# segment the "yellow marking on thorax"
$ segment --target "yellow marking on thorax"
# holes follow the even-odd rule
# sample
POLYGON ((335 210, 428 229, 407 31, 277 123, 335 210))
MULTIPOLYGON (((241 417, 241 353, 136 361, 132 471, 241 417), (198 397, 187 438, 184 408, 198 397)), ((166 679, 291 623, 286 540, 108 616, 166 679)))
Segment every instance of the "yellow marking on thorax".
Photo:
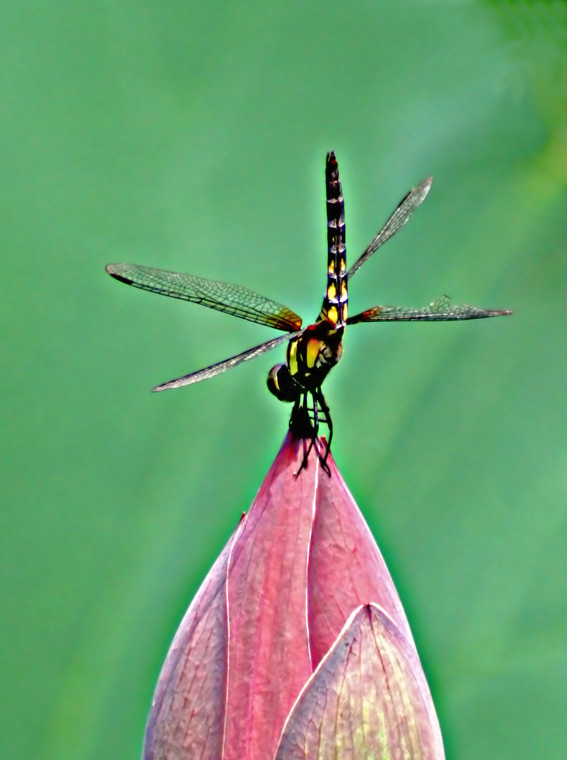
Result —
POLYGON ((318 340, 313 339, 308 341, 307 345, 306 354, 306 363, 308 368, 313 368, 320 352, 322 346, 322 342, 318 340))
POLYGON ((348 306, 346 302, 344 302, 342 306, 342 322, 346 322, 348 315, 348 306))
POLYGON ((298 340, 294 340, 289 342, 288 357, 288 365, 290 372, 292 376, 298 374, 297 350, 298 340))

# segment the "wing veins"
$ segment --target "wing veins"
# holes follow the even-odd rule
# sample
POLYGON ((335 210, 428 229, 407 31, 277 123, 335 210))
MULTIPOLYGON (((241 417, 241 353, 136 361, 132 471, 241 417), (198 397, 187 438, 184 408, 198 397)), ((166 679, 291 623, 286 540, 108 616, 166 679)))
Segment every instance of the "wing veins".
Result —
POLYGON ((418 309, 390 306, 376 306, 347 319, 347 325, 368 322, 391 321, 453 321, 486 318, 509 315, 513 312, 506 310, 487 310, 466 304, 458 304, 452 305, 450 299, 445 296, 424 307, 418 309))
POLYGON ((123 263, 124 264, 109 264, 106 268, 107 272, 116 279, 140 289, 194 303, 259 324, 290 332, 300 329, 302 321, 298 315, 286 306, 263 296, 245 287, 228 283, 170 271, 123 263))
POLYGON ((405 196, 363 253, 353 265, 348 272, 348 278, 352 277, 371 255, 392 237, 406 224, 413 213, 421 204, 425 199, 432 185, 433 178, 429 177, 416 186, 405 196))
POLYGON ((241 353, 200 370, 156 386, 153 391, 161 391, 181 387, 203 381, 222 373, 240 364, 250 360, 270 350, 300 334, 301 330, 290 334, 280 336, 251 348, 241 353))

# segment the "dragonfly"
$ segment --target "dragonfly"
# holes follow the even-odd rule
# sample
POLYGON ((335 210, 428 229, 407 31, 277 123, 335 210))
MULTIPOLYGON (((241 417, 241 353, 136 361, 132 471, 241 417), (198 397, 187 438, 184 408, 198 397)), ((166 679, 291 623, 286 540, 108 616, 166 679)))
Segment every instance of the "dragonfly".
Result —
POLYGON ((153 391, 161 391, 177 388, 206 380, 259 356, 287 342, 285 362, 277 364, 268 372, 267 387, 279 400, 293 404, 290 419, 290 427, 294 434, 306 442, 301 470, 306 467, 309 455, 314 445, 324 470, 330 474, 327 464, 333 433, 333 426, 330 410, 322 391, 322 385, 329 372, 341 360, 345 327, 353 324, 376 322, 443 321, 467 320, 509 315, 510 310, 487 310, 466 304, 453 304, 446 295, 421 308, 376 305, 353 316, 348 316, 348 283, 367 260, 403 227, 428 195, 433 181, 430 176, 408 192, 364 251, 351 267, 347 270, 344 202, 337 160, 334 151, 326 155, 325 178, 327 222, 327 285, 320 311, 315 321, 304 328, 302 318, 288 307, 242 286, 192 275, 126 263, 107 264, 106 271, 119 281, 143 290, 205 306, 252 322, 279 330, 283 334, 210 366, 156 386, 153 391), (328 439, 322 445, 318 436, 320 424, 326 424, 328 439))

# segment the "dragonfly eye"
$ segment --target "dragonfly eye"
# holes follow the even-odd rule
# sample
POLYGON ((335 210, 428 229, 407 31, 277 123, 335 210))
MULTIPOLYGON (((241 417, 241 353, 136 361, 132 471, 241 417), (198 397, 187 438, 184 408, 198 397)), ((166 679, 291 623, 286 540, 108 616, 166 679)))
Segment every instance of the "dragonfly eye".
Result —
POLYGON ((291 374, 287 364, 278 364, 273 367, 268 374, 267 382, 268 388, 272 394, 276 396, 279 400, 287 402, 295 402, 301 393, 301 389, 291 374))

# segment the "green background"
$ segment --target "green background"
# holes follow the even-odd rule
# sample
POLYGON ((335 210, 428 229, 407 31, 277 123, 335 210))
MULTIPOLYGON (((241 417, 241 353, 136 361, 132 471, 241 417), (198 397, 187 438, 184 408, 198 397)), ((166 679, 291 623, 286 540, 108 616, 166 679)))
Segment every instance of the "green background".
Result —
POLYGON ((379 541, 404 601, 436 701, 449 759, 558 758, 567 756, 567 607, 565 583, 567 480, 566 386, 567 222, 567 7, 564 3, 396 2, 219 2, 98 0, 88 3, 3 2, 0 7, 0 246, 2 267, 1 572, 0 681, 3 693, 0 757, 82 760, 137 758, 155 681, 176 625, 200 582, 262 481, 285 433, 289 410, 265 391, 266 371, 284 356, 282 349, 196 387, 154 395, 151 386, 224 358, 273 336, 274 332, 205 309, 128 289, 103 273, 108 261, 128 261, 238 282, 290 305, 309 321, 317 315, 324 286, 325 246, 324 155, 331 148, 337 152, 346 202, 347 238, 352 262, 408 189, 430 173, 436 177, 432 192, 409 225, 361 270, 351 287, 351 313, 378 303, 420 306, 444 294, 482 307, 515 309, 512 318, 460 324, 370 325, 348 330, 343 361, 325 384, 335 423, 334 457, 379 541))

